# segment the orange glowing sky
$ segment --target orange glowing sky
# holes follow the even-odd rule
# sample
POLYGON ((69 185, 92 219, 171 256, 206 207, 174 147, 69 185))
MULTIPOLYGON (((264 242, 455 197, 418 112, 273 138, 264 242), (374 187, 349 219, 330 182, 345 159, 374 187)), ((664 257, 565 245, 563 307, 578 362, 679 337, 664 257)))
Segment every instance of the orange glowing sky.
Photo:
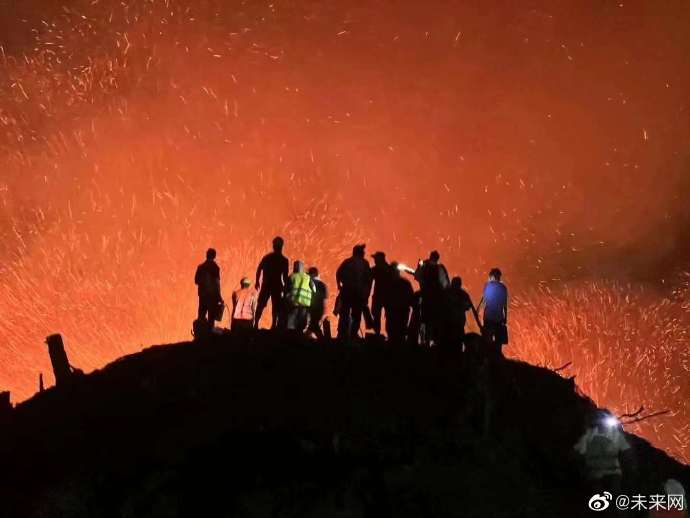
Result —
POLYGON ((64 333, 72 362, 89 370, 146 345, 188 338, 195 307, 194 269, 209 245, 218 248, 226 292, 253 269, 275 233, 286 236, 288 257, 319 265, 331 283, 333 269, 357 240, 387 252, 390 258, 412 263, 436 247, 453 274, 461 274, 477 299, 486 268, 500 264, 517 300, 514 355, 533 361, 564 362, 583 352, 572 344, 599 328, 598 342, 581 355, 578 376, 601 404, 636 405, 654 385, 648 406, 673 406, 676 419, 646 433, 681 457, 688 453, 688 292, 681 287, 689 262, 690 122, 690 5, 686 2, 531 1, 527 2, 232 2, 217 0, 68 0, 61 2, 0 0, 0 387, 11 389, 16 401, 35 392, 39 371, 52 381, 43 339, 52 332, 64 333), (613 367, 651 343, 637 379, 613 367), (679 399, 664 397, 678 386, 679 399), (647 325, 650 313, 664 321, 647 325), (629 387, 614 395, 608 386, 629 387))

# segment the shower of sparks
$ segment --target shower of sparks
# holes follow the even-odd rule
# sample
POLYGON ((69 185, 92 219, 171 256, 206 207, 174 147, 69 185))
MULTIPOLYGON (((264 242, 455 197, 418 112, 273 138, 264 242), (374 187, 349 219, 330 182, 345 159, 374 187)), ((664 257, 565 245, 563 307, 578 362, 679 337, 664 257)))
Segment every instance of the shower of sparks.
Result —
POLYGON ((50 368, 43 340, 50 333, 63 332, 72 363, 87 370, 148 345, 188 339, 196 303, 192 274, 208 245, 218 248, 226 297, 243 275, 250 275, 275 234, 286 237, 288 257, 319 266, 332 288, 335 267, 357 241, 410 265, 436 248, 453 275, 460 274, 476 300, 488 267, 502 266, 513 295, 509 355, 552 368, 573 361, 563 375, 575 375, 578 386, 600 404, 621 412, 642 406, 672 414, 635 425, 638 432, 678 457, 689 461, 690 399, 688 253, 687 173, 690 136, 687 114, 690 73, 684 63, 690 44, 687 9, 667 3, 635 7, 596 2, 535 3, 528 11, 520 5, 452 6, 445 2, 350 5, 346 2, 197 2, 190 0, 84 0, 0 2, 0 334, 0 388, 12 389, 14 400, 30 397, 50 368))
POLYGON ((513 304, 514 319, 511 329, 515 339, 510 355, 538 365, 557 368, 572 361, 572 365, 560 374, 574 377, 579 388, 601 405, 608 407, 619 415, 634 411, 642 405, 650 411, 671 410, 671 416, 641 422, 630 427, 632 431, 652 439, 680 458, 690 459, 690 418, 688 376, 690 372, 690 293, 687 273, 677 289, 665 299, 640 287, 624 286, 612 282, 589 283, 573 287, 566 286, 555 292, 544 290, 524 293, 516 297, 513 304))

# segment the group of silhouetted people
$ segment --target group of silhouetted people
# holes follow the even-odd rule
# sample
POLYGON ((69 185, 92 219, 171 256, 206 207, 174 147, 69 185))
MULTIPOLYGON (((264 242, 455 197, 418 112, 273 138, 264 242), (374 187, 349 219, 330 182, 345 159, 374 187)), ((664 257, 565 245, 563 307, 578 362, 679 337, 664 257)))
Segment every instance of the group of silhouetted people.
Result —
MULTIPOLYGON (((436 250, 430 253, 428 260, 420 261, 415 270, 394 262, 388 263, 384 252, 373 253, 374 266, 367 261, 364 243, 353 247, 352 256, 342 262, 336 272, 337 295, 333 311, 338 318, 337 338, 348 342, 360 335, 362 320, 373 335, 382 336, 382 322, 385 314, 385 331, 388 341, 396 344, 459 345, 464 344, 467 312, 471 312, 486 342, 500 355, 502 346, 508 342, 507 323, 508 292, 501 280, 501 272, 497 267, 491 270, 479 305, 475 307, 470 296, 463 288, 461 278, 457 276, 451 279, 436 250), (415 291, 411 283, 402 273, 411 274, 420 287, 415 291), (478 314, 483 305, 483 323, 478 314)), ((284 241, 280 236, 273 240, 273 251, 263 257, 258 266, 254 284, 246 277, 242 278, 239 289, 232 293, 231 328, 234 332, 257 329, 270 299, 272 314, 271 329, 285 329, 312 335, 319 339, 331 336, 330 322, 326 315, 327 285, 320 279, 317 267, 306 268, 302 261, 294 261, 291 273, 288 259, 283 255, 284 241)), ((213 330, 214 322, 222 319, 225 306, 220 289, 220 270, 215 260, 216 250, 208 249, 206 261, 197 268, 194 282, 198 285, 199 309, 194 331, 199 332, 213 330)))

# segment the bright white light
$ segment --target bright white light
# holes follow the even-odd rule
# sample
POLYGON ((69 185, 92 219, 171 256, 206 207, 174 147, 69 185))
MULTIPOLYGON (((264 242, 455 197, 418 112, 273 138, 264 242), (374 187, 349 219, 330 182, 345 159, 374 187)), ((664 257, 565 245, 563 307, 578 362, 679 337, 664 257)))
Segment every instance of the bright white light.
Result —
POLYGON ((617 427, 620 423, 618 419, 613 416, 609 416, 605 418, 604 422, 607 427, 612 428, 617 427))
POLYGON ((397 267, 399 271, 408 273, 413 274, 415 273, 415 270, 406 265, 402 263, 399 263, 397 267))

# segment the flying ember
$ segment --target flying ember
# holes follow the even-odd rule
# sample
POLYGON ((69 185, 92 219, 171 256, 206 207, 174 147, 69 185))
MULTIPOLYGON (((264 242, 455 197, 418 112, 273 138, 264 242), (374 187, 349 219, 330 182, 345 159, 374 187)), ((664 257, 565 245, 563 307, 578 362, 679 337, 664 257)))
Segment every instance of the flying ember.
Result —
POLYGON ((685 199, 690 190, 689 31, 672 3, 644 4, 537 2, 531 6, 500 4, 481 12, 474 6, 432 1, 353 5, 343 2, 198 2, 191 0, 71 0, 63 2, 1 2, 0 47, 0 387, 20 401, 36 393, 40 373, 52 384, 45 336, 63 333, 71 362, 88 371, 152 344, 188 340, 196 313, 194 270, 206 248, 217 249, 224 293, 233 291, 245 276, 252 278, 274 235, 285 237, 285 256, 318 266, 323 278, 333 283, 336 267, 357 242, 382 250, 403 269, 438 249, 451 274, 463 276, 465 289, 478 299, 488 269, 499 264, 511 288, 511 336, 507 356, 556 369, 591 397, 621 415, 640 408, 670 413, 631 425, 632 429, 681 459, 690 462, 690 336, 690 209, 685 199))

